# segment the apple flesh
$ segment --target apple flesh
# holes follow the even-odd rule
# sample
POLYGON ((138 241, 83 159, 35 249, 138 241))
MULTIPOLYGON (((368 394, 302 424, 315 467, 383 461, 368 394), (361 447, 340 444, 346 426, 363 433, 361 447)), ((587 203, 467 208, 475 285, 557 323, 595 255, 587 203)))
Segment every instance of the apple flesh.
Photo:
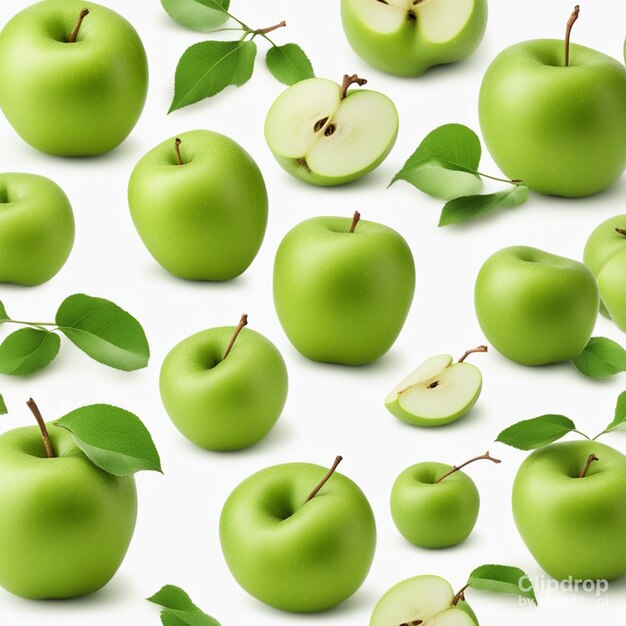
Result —
POLYGON ((341 185, 361 177, 376 168, 387 157, 395 142, 398 130, 398 114, 395 106, 390 99, 378 92, 367 90, 354 90, 344 93, 347 89, 330 80, 318 78, 312 78, 296 83, 281 94, 269 109, 265 124, 265 136, 269 147, 278 162, 288 173, 308 183, 325 186, 341 185))
POLYGON ((60 187, 50 180, 41 176, 31 174, 9 173, 0 175, 0 282, 31 286, 45 283, 58 273, 68 258, 73 246, 75 231, 74 217, 69 200, 60 187))
POLYGON ((573 441, 554 444, 535 450, 521 465, 514 482, 512 499, 515 522, 524 542, 541 567, 551 576, 558 579, 593 580, 611 580, 626 574, 626 455, 596 441, 573 441), (592 453, 599 459, 590 464, 583 478, 578 477, 592 453))
POLYGON ((371 65, 383 71, 400 76, 419 76, 432 66, 460 61, 471 55, 481 42, 486 28, 488 11, 487 0, 383 0, 341 0, 341 11, 344 30, 348 40, 355 52, 371 65))
POLYGON ((420 575, 398 583, 386 592, 375 607, 368 626, 410 626, 419 624, 421 626, 478 626, 478 622, 472 610, 466 602, 461 600, 454 606, 455 595, 451 585, 444 579, 438 576, 430 575, 420 575))

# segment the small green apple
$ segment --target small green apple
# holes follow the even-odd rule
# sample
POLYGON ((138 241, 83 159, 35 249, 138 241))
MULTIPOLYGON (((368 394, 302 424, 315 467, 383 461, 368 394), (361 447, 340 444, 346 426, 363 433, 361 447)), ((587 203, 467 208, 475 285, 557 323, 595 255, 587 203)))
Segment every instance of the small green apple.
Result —
POLYGON ((268 197, 263 177, 252 157, 230 138, 212 131, 196 130, 168 139, 146 154, 136 165, 129 180, 128 197, 131 215, 140 237, 155 260, 168 271, 181 278, 191 280, 223 281, 233 279, 245 271, 256 257, 265 235, 268 213, 268 197))
POLYGON ((5 282, 31 286, 41 284, 51 279, 63 267, 73 247, 75 228, 73 212, 69 200, 59 186, 47 178, 32 174, 9 173, 0 175, 0 282, 5 282))
POLYGON ((605 221, 596 228, 588 239, 584 252, 584 262, 596 276, 602 301, 601 306, 601 312, 611 318, 622 331, 626 332, 626 282, 624 278, 626 274, 626 215, 619 215, 605 221))
POLYGON ((169 352, 162 365, 160 376, 160 392, 165 408, 173 423, 183 435, 196 444, 210 450, 235 450, 248 447, 258 442, 269 433, 281 414, 287 397, 288 380, 286 366, 277 348, 261 334, 243 327, 248 323, 245 314, 237 327, 217 327, 197 333, 182 341, 169 352))
POLYGON ((479 107, 480 126, 487 146, 496 163, 508 177, 521 179, 532 189, 540 193, 570 197, 588 196, 608 188, 620 177, 626 167, 626 68, 620 62, 595 50, 578 45, 569 45, 569 29, 566 41, 551 39, 526 41, 510 47, 499 54, 488 68, 480 88, 479 107))
POLYGON ((260 471, 243 481, 231 494, 225 504, 220 518, 220 539, 227 565, 238 583, 250 594, 270 606, 287 611, 305 613, 324 611, 342 602, 358 590, 365 579, 372 563, 376 544, 376 528, 372 510, 364 494, 355 483, 345 476, 334 472, 342 457, 338 457, 329 472, 321 466, 305 463, 292 463, 274 466, 260 471))
POLYGON ((148 89, 148 70, 146 54, 137 32, 123 17, 109 9, 89 1, 77 0, 43 0, 23 10, 10 20, 0 33, 0 107, 15 130, 25 141, 42 152, 60 156, 98 155, 110 151, 121 143, 133 129, 143 109, 148 89))
POLYGON ((614 449, 595 440, 563 442, 546 446, 534 451, 522 464, 515 478, 512 497, 514 518, 518 529, 529 550, 542 568, 551 576, 558 579, 595 580, 611 580, 626 574, 626 456, 614 449))
POLYGON ((464 541, 471 533, 478 517, 480 502, 479 492, 473 480, 464 473, 459 470, 475 461, 486 459, 496 463, 501 463, 488 453, 472 459, 457 467, 435 462, 422 462, 408 468, 401 473, 393 484, 390 501, 392 517, 397 528, 408 541, 421 548, 443 548, 456 545, 464 541))
POLYGON ((468 350, 455 364, 451 355, 439 355, 429 358, 404 379, 385 399, 385 406, 395 416, 407 423, 418 426, 438 426, 454 422, 467 414, 479 398, 482 387, 482 374, 476 366, 465 362, 466 357, 475 352, 487 352, 487 346, 480 346, 472 350, 468 350))
POLYGON ((479 323, 487 339, 502 354, 513 361, 526 365, 540 365, 571 360, 584 349, 594 328, 599 308, 599 290, 592 272, 582 263, 526 246, 512 246, 496 252, 481 267, 475 284, 475 307, 479 323))
POLYGON ((374 222, 361 221, 357 211, 352 219, 337 217, 315 217, 299 224, 286 235, 278 249, 274 266, 274 302, 279 319, 288 338, 300 353, 312 360, 353 365, 367 364, 377 359, 390 349, 402 329, 410 308, 415 288, 415 266, 409 246, 399 233, 388 227, 374 222))
POLYGON ((344 30, 348 40, 355 52, 371 65, 383 71, 400 76, 419 76, 432 66, 460 61, 472 54, 481 42, 486 28, 488 15, 487 0, 341 0, 341 11, 344 30))
POLYGON ((161 0, 162 7, 174 21, 187 28, 201 32, 210 32, 216 29, 227 21, 230 18, 226 12, 211 8, 211 3, 199 2, 195 0, 161 0))
POLYGON ((367 81, 357 77, 345 75, 342 87, 329 79, 313 78, 301 81, 290 87, 277 98, 268 112, 265 124, 265 135, 267 143, 278 163, 290 174, 308 183, 324 186, 341 185, 360 178, 377 167, 387 157, 395 142, 399 124, 397 108, 389 98, 378 92, 368 90, 348 91, 349 86, 353 84, 364 85, 367 81))

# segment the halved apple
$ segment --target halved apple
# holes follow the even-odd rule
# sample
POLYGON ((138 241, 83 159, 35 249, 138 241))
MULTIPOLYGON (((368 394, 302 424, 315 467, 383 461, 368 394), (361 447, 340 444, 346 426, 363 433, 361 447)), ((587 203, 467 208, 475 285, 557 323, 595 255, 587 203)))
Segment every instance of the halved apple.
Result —
POLYGON ((387 156, 395 143, 399 123, 397 109, 389 98, 380 93, 368 90, 348 91, 348 87, 355 83, 361 85, 367 82, 355 76, 346 76, 342 86, 331 80, 317 78, 307 79, 290 87, 279 96, 269 110, 265 124, 265 135, 268 145, 278 162, 287 172, 308 183, 324 186, 340 185, 361 177, 376 168, 387 156))

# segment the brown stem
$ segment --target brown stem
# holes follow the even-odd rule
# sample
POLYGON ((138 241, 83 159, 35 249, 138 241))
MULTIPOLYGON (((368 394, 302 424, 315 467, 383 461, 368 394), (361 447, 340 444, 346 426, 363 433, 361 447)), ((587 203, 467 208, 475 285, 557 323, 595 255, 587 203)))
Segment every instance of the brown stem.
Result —
POLYGON ((44 420, 34 400, 31 397, 26 403, 33 414, 40 428, 45 449, 48 458, 54 458, 55 456, 51 444, 48 431, 44 420))
POLYGON ((175 142, 175 147, 174 147, 177 159, 177 162, 179 166, 184 164, 183 163, 182 156, 181 155, 180 146, 182 142, 180 138, 176 138, 174 144, 175 142))
POLYGON ((578 477, 580 478, 584 478, 592 462, 597 461, 599 460, 597 456, 593 453, 588 456, 588 457, 585 463, 585 464, 581 470, 578 477))
POLYGON ((339 465, 343 459, 341 456, 337 456, 332 466, 326 474, 315 488, 309 495, 306 500, 307 503, 314 498, 334 473, 339 465))
POLYGON ((349 231, 349 233, 354 233, 358 223, 359 223, 361 216, 359 212, 355 211, 353 215, 353 217, 349 231))
POLYGON ((89 9, 85 8, 80 13, 77 22, 67 40, 68 43, 72 43, 76 42, 77 36, 83 21, 86 16, 90 13, 89 9))
POLYGON ((272 26, 266 28, 260 29, 253 31, 253 34, 258 35, 264 35, 269 33, 280 28, 286 27, 286 21, 281 21, 281 22, 272 26))
POLYGON ((468 356, 474 353, 484 353, 488 352, 488 347, 484 345, 481 345, 473 349, 468 350, 459 358, 458 363, 461 363, 465 361, 468 356))
POLYGON ((447 477, 463 468, 472 463, 479 460, 488 460, 496 464, 501 463, 501 460, 495 458, 490 456, 488 450, 486 453, 480 456, 475 457, 467 461, 459 466, 454 466, 447 472, 434 482, 435 484, 439 483, 447 477))
POLYGON ((580 10, 580 6, 576 5, 572 13, 569 18, 566 26, 565 43, 565 67, 569 66, 570 48, 570 37, 573 26, 577 20, 579 16, 580 10))
POLYGON ((615 231, 619 234, 626 237, 626 229, 619 228, 615 228, 615 231))
POLYGON ((466 584, 454 597, 451 604, 453 606, 457 606, 459 601, 463 600, 464 602, 465 598, 464 593, 469 587, 469 584, 466 584))
POLYGON ((226 349, 224 354, 223 359, 226 359, 230 352, 238 336, 242 330, 248 323, 248 318, 247 314, 243 314, 236 328, 226 349))
POLYGON ((351 75, 344 74, 340 95, 341 100, 345 99, 347 95, 347 91, 350 86, 354 84, 361 86, 365 85, 368 80, 360 78, 355 74, 351 75))

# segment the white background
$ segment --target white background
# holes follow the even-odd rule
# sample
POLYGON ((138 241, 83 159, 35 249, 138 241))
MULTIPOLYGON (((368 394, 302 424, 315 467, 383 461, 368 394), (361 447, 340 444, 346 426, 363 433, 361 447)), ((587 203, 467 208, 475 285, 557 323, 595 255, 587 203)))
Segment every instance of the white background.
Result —
MULTIPOLYGON (((308 53, 319 76, 339 79, 347 71, 369 78, 369 86, 390 96, 401 112, 399 141, 386 162, 373 174, 352 185, 334 189, 312 188, 288 176, 274 161, 263 139, 263 122, 268 107, 283 88, 269 74, 259 57, 253 80, 240 89, 230 88, 215 98, 166 116, 171 98, 175 65, 183 50, 204 37, 171 23, 156 0, 108 0, 107 4, 127 17, 139 31, 149 55, 151 78, 147 108, 131 137, 113 153, 97 159, 60 159, 41 155, 20 140, 4 119, 0 119, 0 170, 40 173, 60 183, 72 201, 77 221, 77 241, 66 267, 50 283, 34 289, 2 285, 0 292, 10 314, 21 319, 53 319, 57 305, 69 294, 80 291, 113 299, 143 322, 152 347, 150 368, 131 374, 114 371, 89 360, 65 340, 59 357, 50 368, 28 379, 2 378, 0 388, 13 412, 2 420, 2 431, 30 422, 24 401, 32 394, 49 420, 86 403, 111 402, 138 413, 148 425, 161 452, 165 475, 139 474, 140 513, 134 539, 124 564, 107 588, 87 598, 61 602, 27 602, 0 591, 1 626, 158 625, 158 610, 143 600, 168 582, 184 587, 201 607, 225 624, 364 626, 378 597, 392 584, 411 575, 436 572, 460 587, 473 567, 490 561, 518 565, 534 576, 541 572, 515 531, 510 508, 510 485, 524 454, 492 442, 501 429, 515 421, 553 411, 574 417, 580 429, 595 434, 611 419, 616 396, 626 385, 624 375, 607 382, 587 381, 570 364, 527 370, 494 353, 474 356, 486 379, 482 398, 469 416, 452 426, 436 430, 416 429, 398 422, 381 404, 387 391, 427 356, 447 351, 456 355, 484 341, 473 311, 473 283, 480 265, 490 253, 510 244, 528 244, 580 260, 588 233, 601 221, 625 210, 626 178, 599 196, 573 201, 532 195, 526 205, 460 227, 436 228, 441 204, 402 182, 386 190, 387 183, 425 134, 440 124, 456 121, 477 129, 477 95, 483 72, 499 50, 521 39, 562 36, 572 0, 493 0, 486 38, 474 56, 462 64, 436 69, 417 79, 397 79, 370 68, 351 51, 343 35, 337 1, 233 0, 232 12, 254 27, 264 27, 285 19, 289 28, 274 34, 277 42, 298 41, 308 53), (328 466, 339 452, 346 458, 340 469, 362 487, 375 509, 380 539, 372 572, 361 590, 343 605, 323 615, 301 616, 279 613, 250 598, 236 585, 225 565, 218 542, 218 517, 225 498, 242 479, 265 466, 288 461, 308 461, 328 466), (400 231, 412 246, 417 268, 417 292, 405 329, 391 352, 374 365, 354 369, 308 362, 296 353, 281 330, 273 308, 271 283, 273 256, 282 237, 294 225, 313 215, 351 215, 355 209, 400 231), (257 260, 241 278, 226 284, 187 283, 169 276, 148 256, 133 227, 126 202, 127 179, 136 161, 157 143, 175 134, 197 128, 219 130, 241 143, 256 159, 265 175, 270 197, 270 219, 266 238, 257 260), (178 435, 161 406, 157 378, 163 357, 179 340, 200 329, 237 322, 242 312, 250 314, 251 327, 273 339, 287 360, 291 389, 285 412, 274 431, 257 447, 240 453, 216 454, 199 450, 178 435), (387 501, 394 478, 408 465, 425 460, 459 463, 488 449, 505 461, 501 465, 475 464, 469 471, 482 493, 482 508, 475 532, 462 546, 442 551, 424 551, 405 542, 392 524, 387 501)), ((626 605, 626 583, 613 582, 604 606, 586 606, 584 594, 549 594, 539 590, 540 608, 519 608, 516 599, 472 591, 467 595, 483 624, 622 623, 626 605)), ((626 4, 621 0, 585 1, 572 39, 622 59, 626 4)), ((1 0, 0 24, 30 3, 22 0, 1 0)), ((625 336, 602 317, 595 332, 625 342, 625 336)), ((626 434, 617 432, 604 440, 626 452, 626 434)), ((482 171, 496 173, 488 154, 483 155, 482 171)))

